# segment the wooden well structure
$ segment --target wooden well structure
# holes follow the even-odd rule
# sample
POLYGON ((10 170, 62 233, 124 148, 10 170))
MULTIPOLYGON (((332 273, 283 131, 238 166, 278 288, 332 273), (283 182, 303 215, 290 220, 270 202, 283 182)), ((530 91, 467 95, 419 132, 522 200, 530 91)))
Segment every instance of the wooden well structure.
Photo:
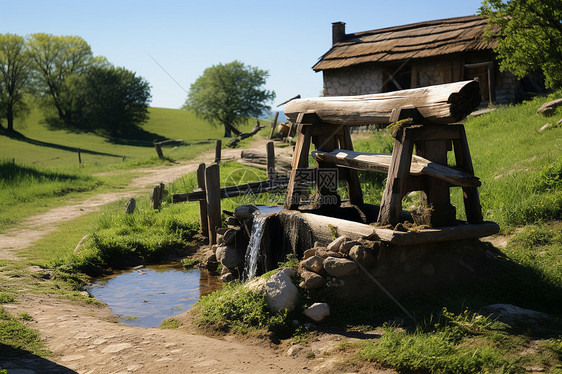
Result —
POLYGON ((500 231, 496 223, 483 221, 478 190, 481 181, 475 176, 464 126, 458 122, 480 105, 480 87, 477 81, 460 82, 381 94, 357 96, 325 97, 293 100, 286 105, 285 115, 296 127, 296 143, 284 209, 297 210, 310 180, 309 156, 312 143, 316 149, 312 154, 317 164, 315 181, 317 193, 315 199, 321 208, 337 207, 341 204, 333 189, 328 186, 330 170, 337 170, 338 180, 345 180, 351 205, 362 207, 364 203, 357 170, 362 170, 387 173, 387 182, 378 213, 377 226, 361 227, 351 223, 347 226, 349 231, 358 230, 365 236, 371 232, 377 235, 381 240, 399 245, 476 238, 491 235, 500 231), (349 126, 368 125, 372 124, 393 125, 394 146, 392 154, 359 153, 354 151, 349 126), (430 229, 417 230, 413 233, 395 231, 391 228, 398 224, 402 213, 402 198, 411 191, 421 191, 422 206, 428 207, 430 229), (456 219, 456 210, 450 203, 450 190, 453 186, 462 188, 467 222, 461 222, 456 219), (447 162, 448 151, 454 151, 455 166, 449 166, 447 162), (326 171, 324 179, 322 171, 326 171))

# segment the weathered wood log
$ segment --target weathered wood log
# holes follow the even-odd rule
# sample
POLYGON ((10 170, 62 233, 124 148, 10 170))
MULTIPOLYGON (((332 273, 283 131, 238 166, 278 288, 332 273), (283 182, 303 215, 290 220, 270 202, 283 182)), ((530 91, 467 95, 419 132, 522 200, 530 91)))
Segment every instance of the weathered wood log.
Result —
MULTIPOLYGON (((324 152, 313 151, 312 155, 315 159, 330 162, 334 164, 348 167, 360 170, 368 170, 387 173, 390 166, 392 155, 388 154, 372 153, 363 153, 338 149, 328 153, 324 152)), ((417 155, 413 154, 409 174, 415 176, 425 174, 442 180, 451 183, 452 185, 466 187, 479 187, 481 183, 478 178, 468 173, 430 161, 417 155)))
POLYGON ((315 112, 322 121, 326 123, 347 125, 390 124, 392 112, 404 108, 415 107, 425 119, 437 123, 450 123, 459 121, 479 106, 480 102, 480 87, 477 81, 464 81, 446 84, 378 94, 355 96, 341 96, 313 98, 293 100, 286 105, 284 112, 289 121, 296 122, 298 113, 315 112))
POLYGON ((395 245, 416 245, 428 243, 463 240, 479 238, 495 234, 499 232, 499 226, 493 222, 484 222, 480 224, 473 224, 463 223, 453 226, 427 229, 405 232, 376 227, 371 225, 325 216, 309 213, 300 213, 310 227, 315 241, 319 241, 322 244, 328 243, 332 241, 332 230, 337 230, 337 234, 346 236, 353 239, 364 238, 376 239, 395 245))
POLYGON ((550 115, 554 114, 555 111, 557 107, 562 106, 562 98, 558 99, 544 103, 537 111, 538 114, 542 114, 546 116, 550 116, 550 115))

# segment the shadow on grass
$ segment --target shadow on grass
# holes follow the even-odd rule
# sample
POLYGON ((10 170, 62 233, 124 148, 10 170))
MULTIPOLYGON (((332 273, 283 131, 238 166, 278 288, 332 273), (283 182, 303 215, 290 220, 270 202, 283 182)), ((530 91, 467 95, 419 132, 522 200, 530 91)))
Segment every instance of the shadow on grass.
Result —
POLYGON ((28 143, 34 145, 51 148, 73 152, 77 152, 80 148, 80 152, 86 154, 105 156, 121 158, 125 156, 114 154, 94 151, 77 147, 73 147, 54 143, 46 142, 34 139, 29 138, 22 134, 16 131, 12 132, 7 131, 4 129, 0 129, 0 135, 8 137, 12 139, 28 143))
POLYGON ((72 374, 77 372, 47 359, 30 353, 27 351, 15 348, 4 344, 0 344, 0 369, 5 369, 8 373, 15 372, 25 372, 44 373, 46 374, 53 373, 72 374))
POLYGON ((46 171, 42 171, 29 167, 19 165, 6 160, 4 161, 0 160, 0 180, 12 182, 19 180, 23 180, 27 179, 35 181, 56 180, 60 180, 73 181, 85 178, 84 177, 77 175, 46 171))

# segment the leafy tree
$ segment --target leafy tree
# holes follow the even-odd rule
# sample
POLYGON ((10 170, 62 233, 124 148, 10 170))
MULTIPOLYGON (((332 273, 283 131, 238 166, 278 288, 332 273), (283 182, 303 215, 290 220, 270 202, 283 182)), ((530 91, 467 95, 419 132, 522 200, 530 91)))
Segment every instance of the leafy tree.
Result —
POLYGON ((148 107, 151 97, 149 84, 143 78, 124 68, 107 66, 92 66, 86 72, 81 83, 81 93, 78 106, 82 107, 80 124, 83 128, 91 130, 100 130, 113 137, 125 134, 135 130, 140 125, 147 120, 149 116, 148 107))
POLYGON ((30 76, 29 59, 29 54, 23 37, 13 34, 0 34, 0 115, 6 119, 8 131, 14 131, 14 118, 27 112, 28 108, 24 100, 24 93, 27 88, 30 76))
POLYGON ((73 115, 78 111, 76 89, 79 85, 79 78, 94 61, 91 49, 87 42, 77 36, 58 36, 42 33, 31 34, 28 41, 32 62, 35 73, 35 84, 40 96, 55 107, 59 119, 66 125, 73 126, 73 115))
POLYGON ((191 86, 184 108, 192 111, 200 118, 207 120, 213 125, 223 125, 225 130, 225 137, 231 137, 231 132, 240 133, 235 127, 250 117, 257 117, 270 107, 266 104, 275 98, 275 92, 262 88, 269 73, 256 67, 248 66, 237 60, 227 64, 220 64, 207 68, 203 73, 191 86))
POLYGON ((480 9, 480 15, 489 18, 488 35, 493 35, 499 39, 495 50, 500 60, 500 70, 509 70, 520 79, 534 71, 542 70, 546 79, 546 86, 550 88, 562 87, 562 0, 484 0, 480 9))

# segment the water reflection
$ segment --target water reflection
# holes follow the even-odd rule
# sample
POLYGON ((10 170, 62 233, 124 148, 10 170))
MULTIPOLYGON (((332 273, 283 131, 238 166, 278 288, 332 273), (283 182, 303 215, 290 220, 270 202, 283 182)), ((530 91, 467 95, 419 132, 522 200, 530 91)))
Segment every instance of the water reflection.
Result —
POLYGON ((183 313, 191 307, 200 297, 208 294, 220 288, 222 284, 217 276, 210 275, 206 269, 194 269, 184 270, 179 264, 174 266, 166 265, 158 265, 132 269, 101 279, 96 280, 87 290, 93 297, 109 305, 114 314, 118 315, 123 323, 135 326, 148 327, 159 327, 164 319, 183 313))

